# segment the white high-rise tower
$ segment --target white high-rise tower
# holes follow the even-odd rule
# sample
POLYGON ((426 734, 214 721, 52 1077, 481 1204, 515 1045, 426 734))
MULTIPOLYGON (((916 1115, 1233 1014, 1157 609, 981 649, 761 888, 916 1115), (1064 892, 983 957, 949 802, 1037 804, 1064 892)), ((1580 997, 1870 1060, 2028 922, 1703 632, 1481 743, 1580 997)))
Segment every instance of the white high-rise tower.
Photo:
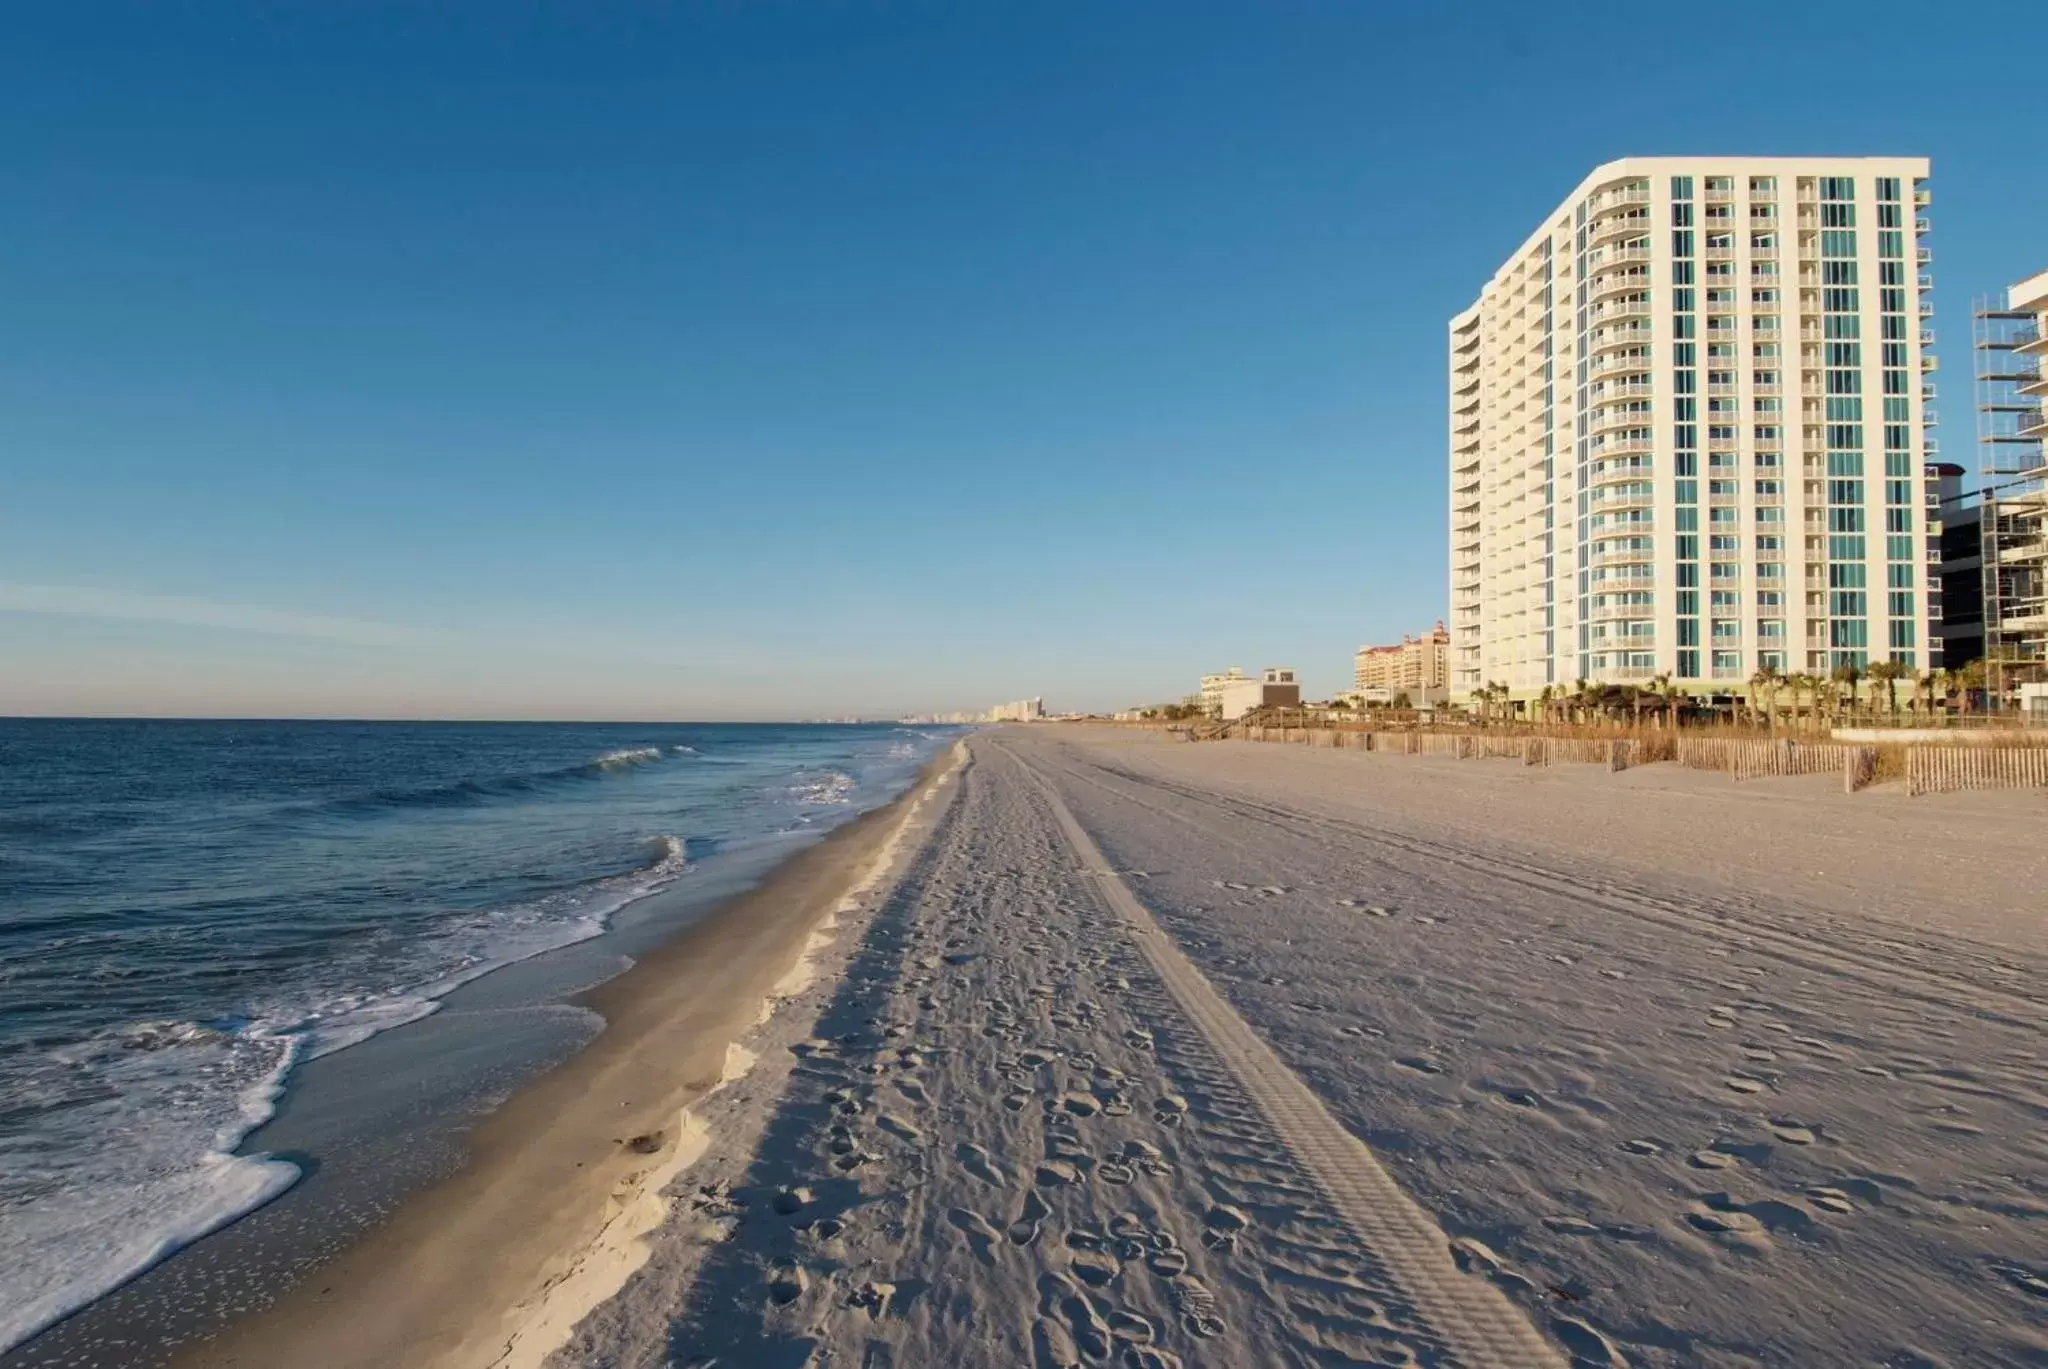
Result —
POLYGON ((1933 358, 1924 158, 1630 158, 1599 167, 1569 195, 1450 325, 1451 663, 1453 697, 1499 681, 1525 700, 1551 685, 1636 682, 1667 672, 1695 693, 1739 693, 1757 668, 1820 674, 1883 660, 1928 668, 1928 534, 1922 487, 1933 358))

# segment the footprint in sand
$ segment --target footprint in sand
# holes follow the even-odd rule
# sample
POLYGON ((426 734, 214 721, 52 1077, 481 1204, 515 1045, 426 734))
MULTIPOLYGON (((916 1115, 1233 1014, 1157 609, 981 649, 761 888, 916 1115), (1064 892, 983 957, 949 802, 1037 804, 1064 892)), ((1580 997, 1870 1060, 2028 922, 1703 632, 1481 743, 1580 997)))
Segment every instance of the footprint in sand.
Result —
POLYGON ((1048 1272, 1039 1277, 1041 1328, 1050 1327, 1056 1334, 1045 1338, 1056 1343, 1062 1338, 1080 1354, 1081 1360, 1058 1362, 1099 1362, 1107 1359, 1113 1347, 1110 1327, 1097 1313, 1083 1289, 1072 1278, 1057 1272, 1048 1272))
POLYGON ((1841 1189, 1828 1187, 1817 1187, 1806 1190, 1806 1196, 1815 1207, 1837 1215, 1848 1215, 1854 1211, 1854 1206, 1848 1194, 1841 1189))
POLYGON ((1188 1101, 1183 1097, 1173 1094, 1166 1094, 1155 1100, 1153 1107, 1154 1122, 1163 1127, 1173 1128, 1181 1126, 1188 1111, 1188 1101))
POLYGON ((956 1158, 968 1172, 985 1183, 1000 1187, 1007 1186, 1008 1178, 994 1162, 983 1147, 963 1142, 956 1146, 956 1158))
POLYGON ((1027 1193, 1020 1216, 1007 1227, 1008 1237, 1013 1244, 1023 1246, 1033 1244, 1038 1237, 1041 1223, 1052 1212, 1034 1191, 1027 1193))
POLYGON ((1073 1277, 1090 1287, 1098 1288, 1106 1287, 1115 1282, 1122 1272, 1121 1263, 1111 1255, 1100 1251, 1075 1251, 1070 1258, 1069 1270, 1073 1277))
POLYGON ((777 1305, 787 1305, 797 1300, 808 1286, 808 1276, 801 1266, 785 1265, 776 1267, 771 1275, 768 1287, 768 1295, 771 1302, 777 1305))
POLYGON ((1075 1164, 1057 1160, 1048 1160, 1037 1167, 1033 1181, 1039 1187, 1058 1187, 1076 1184, 1081 1178, 1081 1171, 1075 1164))
POLYGON ((1216 1204, 1207 1213, 1203 1244, 1211 1250, 1234 1250, 1240 1235, 1251 1226, 1251 1217, 1239 1208, 1226 1204, 1216 1204))
POLYGON ((1396 1058, 1394 1064, 1410 1071, 1427 1075, 1437 1075, 1443 1073, 1443 1067, 1434 1061, 1422 1056, 1405 1056, 1396 1058))
POLYGON ((1228 1328, 1218 1312, 1215 1299, 1205 1285, 1191 1275, 1181 1274, 1169 1283, 1169 1295, 1184 1328, 1197 1337, 1207 1339, 1221 1334, 1228 1328))
POLYGON ((964 1208, 953 1208, 948 1213, 948 1221, 966 1235, 976 1255, 985 1264, 992 1266, 996 1263, 996 1249, 1002 1237, 990 1222, 980 1214, 964 1208))
POLYGON ((1771 1130, 1774 1137, 1785 1144, 1804 1146, 1813 1145, 1819 1139, 1818 1130, 1788 1119, 1771 1119, 1771 1130))
POLYGON ((1763 1092, 1768 1086, 1764 1081, 1741 1075, 1731 1075, 1723 1081, 1725 1087, 1736 1092, 1744 1094, 1755 1094, 1763 1092))
POLYGON ((876 1120, 876 1125, 881 1129, 890 1133, 907 1142, 919 1142, 922 1138, 922 1133, 918 1128, 906 1121, 888 1114, 880 1114, 876 1120))
POLYGON ((814 1193, 808 1188, 802 1186, 778 1191, 774 1196, 771 1202, 772 1209, 777 1215, 788 1216, 798 1213, 814 1199, 814 1193))
POLYGON ((1575 1369, 1581 1366, 1624 1366, 1626 1362, 1614 1344, 1600 1332, 1585 1322, 1569 1317, 1557 1316, 1552 1318, 1552 1329, 1558 1340, 1571 1352, 1575 1369))

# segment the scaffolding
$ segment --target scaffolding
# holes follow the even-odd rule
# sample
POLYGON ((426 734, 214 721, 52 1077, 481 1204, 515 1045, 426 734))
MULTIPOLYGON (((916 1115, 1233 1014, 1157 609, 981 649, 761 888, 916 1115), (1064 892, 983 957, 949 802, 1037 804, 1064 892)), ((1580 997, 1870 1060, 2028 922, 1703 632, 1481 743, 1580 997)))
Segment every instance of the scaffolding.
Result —
POLYGON ((2042 324, 2048 301, 1998 302, 1979 296, 1973 307, 1973 342, 1979 463, 1985 686, 1992 699, 2001 701, 2019 685, 2048 679, 2048 410, 2043 410, 2048 384, 2043 365, 2048 347, 2042 324))

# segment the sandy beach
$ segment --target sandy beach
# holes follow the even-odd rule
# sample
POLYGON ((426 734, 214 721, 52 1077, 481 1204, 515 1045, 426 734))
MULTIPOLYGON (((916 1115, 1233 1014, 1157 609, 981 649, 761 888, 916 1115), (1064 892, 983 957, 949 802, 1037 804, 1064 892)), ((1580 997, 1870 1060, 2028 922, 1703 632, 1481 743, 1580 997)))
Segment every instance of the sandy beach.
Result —
POLYGON ((277 1307, 179 1362, 192 1365, 651 1366, 680 1365, 2028 1365, 2048 1357, 2048 1131, 2040 810, 2035 796, 1846 797, 1822 781, 1731 782, 1665 765, 1624 773, 1241 744, 1187 745, 1132 731, 1056 727, 981 733, 908 797, 802 856, 758 894, 597 993, 606 1033, 492 1117, 473 1162, 277 1307))
POLYGON ((848 824, 779 866, 759 887, 732 899, 622 973, 575 1000, 604 1022, 590 1045, 515 1094, 465 1137, 465 1163, 450 1178, 400 1202, 392 1218, 324 1264, 284 1297, 176 1356, 177 1366, 537 1365, 590 1306, 614 1292, 645 1254, 638 1236, 660 1224, 668 1207, 660 1192, 701 1150, 706 1132, 693 1113, 699 1100, 745 1075, 751 1059, 739 1043, 779 999, 802 991, 812 973, 807 955, 838 916, 855 912, 918 843, 920 817, 953 760, 935 761, 905 796, 848 824))

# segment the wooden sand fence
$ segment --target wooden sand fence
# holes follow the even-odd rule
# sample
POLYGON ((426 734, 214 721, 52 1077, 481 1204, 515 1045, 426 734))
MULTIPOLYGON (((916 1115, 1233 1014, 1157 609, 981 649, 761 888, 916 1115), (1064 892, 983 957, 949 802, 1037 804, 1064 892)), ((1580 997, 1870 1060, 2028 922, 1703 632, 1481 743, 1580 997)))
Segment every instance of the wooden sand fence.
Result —
POLYGON ((1837 741, 1807 741, 1788 738, 1691 736, 1636 738, 1605 736, 1563 736, 1489 729, 1467 729, 1451 732, 1286 727, 1246 725, 1240 733, 1246 740, 1395 754, 1520 760, 1524 765, 1593 764, 1617 771, 1670 758, 1689 768, 1725 773, 1737 780, 1839 773, 1846 793, 1861 790, 1882 777, 1898 778, 1902 767, 1909 795, 1987 788, 2048 787, 2048 746, 2003 746, 1930 744, 1891 748, 1837 741))
POLYGON ((1755 738, 1751 739, 1681 738, 1678 743, 1678 761, 1688 767, 1729 773, 1737 780, 1842 772, 1847 764, 1873 748, 1830 742, 1803 742, 1791 739, 1755 738))
POLYGON ((1911 795, 1988 788, 2048 787, 2048 747, 1996 747, 1969 745, 1917 745, 1906 748, 1907 793, 1911 795))

